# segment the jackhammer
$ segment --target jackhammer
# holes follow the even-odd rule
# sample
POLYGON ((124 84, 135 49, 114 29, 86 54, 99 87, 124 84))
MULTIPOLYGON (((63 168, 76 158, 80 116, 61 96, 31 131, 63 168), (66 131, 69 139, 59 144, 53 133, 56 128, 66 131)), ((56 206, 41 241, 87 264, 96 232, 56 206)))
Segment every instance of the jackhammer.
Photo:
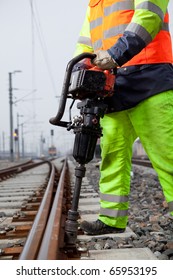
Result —
POLYGON ((65 127, 68 131, 72 129, 75 135, 73 150, 73 156, 78 164, 75 169, 75 185, 72 200, 71 208, 68 212, 68 215, 65 226, 65 232, 66 244, 75 245, 78 231, 78 218, 79 220, 78 206, 82 182, 82 178, 85 177, 85 170, 86 172, 85 164, 89 163, 93 159, 96 145, 97 143, 97 139, 102 136, 102 129, 100 125, 100 118, 103 118, 107 108, 106 104, 104 101, 105 97, 112 96, 114 90, 115 74, 113 70, 102 70, 94 66, 89 69, 82 69, 78 68, 74 71, 75 66, 80 62, 86 59, 91 60, 95 58, 95 54, 88 53, 84 53, 72 59, 67 65, 64 80, 59 106, 58 112, 56 116, 50 119, 50 124, 57 126, 65 127), (65 110, 67 98, 72 98, 72 103, 70 107, 69 121, 65 121, 61 120, 65 110), (71 110, 76 99, 81 101, 77 105, 77 109, 80 109, 80 115, 71 119, 71 110))

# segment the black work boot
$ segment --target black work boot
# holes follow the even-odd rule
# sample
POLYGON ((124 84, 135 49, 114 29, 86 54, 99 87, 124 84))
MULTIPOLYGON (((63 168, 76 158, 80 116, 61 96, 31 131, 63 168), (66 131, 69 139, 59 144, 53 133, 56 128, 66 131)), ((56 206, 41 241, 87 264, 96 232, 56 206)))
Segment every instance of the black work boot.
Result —
POLYGON ((86 233, 90 235, 99 235, 113 233, 122 233, 126 230, 123 228, 118 228, 109 226, 105 224, 101 221, 99 220, 95 220, 97 221, 91 222, 84 221, 80 224, 80 228, 86 233))

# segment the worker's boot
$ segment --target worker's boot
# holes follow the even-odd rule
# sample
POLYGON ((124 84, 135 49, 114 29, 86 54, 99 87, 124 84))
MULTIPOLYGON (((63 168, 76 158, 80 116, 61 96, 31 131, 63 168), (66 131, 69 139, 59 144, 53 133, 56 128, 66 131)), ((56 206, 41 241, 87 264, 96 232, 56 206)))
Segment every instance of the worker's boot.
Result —
POLYGON ((109 226, 105 224, 101 221, 99 220, 95 220, 97 221, 91 222, 84 221, 80 224, 80 228, 86 233, 90 235, 99 235, 113 233, 122 233, 126 230, 123 228, 118 228, 109 226))

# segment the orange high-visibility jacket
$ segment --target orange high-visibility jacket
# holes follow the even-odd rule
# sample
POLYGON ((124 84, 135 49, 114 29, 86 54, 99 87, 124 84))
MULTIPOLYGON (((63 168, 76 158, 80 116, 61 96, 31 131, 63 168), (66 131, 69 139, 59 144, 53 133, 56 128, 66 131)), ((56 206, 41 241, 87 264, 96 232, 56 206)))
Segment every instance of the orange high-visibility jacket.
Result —
MULTIPOLYGON (((116 49, 116 44, 123 38, 124 34, 129 34, 133 42, 133 35, 139 38, 143 42, 143 46, 137 54, 130 58, 125 58, 126 63, 122 66, 143 64, 160 63, 173 63, 172 52, 172 48, 171 39, 169 31, 169 17, 167 9, 168 0, 159 0, 155 1, 141 0, 90 0, 87 15, 78 43, 78 48, 80 44, 80 52, 87 51, 87 45, 89 53, 100 49, 105 50, 109 50, 112 55, 114 55, 114 46, 116 49)), ((129 52, 133 46, 129 44, 129 52)), ((128 40, 125 47, 128 48, 128 40)), ((121 40, 121 50, 123 45, 121 40)), ((117 59, 117 53, 114 58, 117 59)))

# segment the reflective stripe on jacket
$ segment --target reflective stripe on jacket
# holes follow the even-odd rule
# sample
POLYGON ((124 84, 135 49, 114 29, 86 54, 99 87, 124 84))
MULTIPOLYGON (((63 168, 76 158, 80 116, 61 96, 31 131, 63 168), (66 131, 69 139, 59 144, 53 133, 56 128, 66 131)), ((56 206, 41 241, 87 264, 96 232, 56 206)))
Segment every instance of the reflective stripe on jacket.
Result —
MULTIPOLYGON (((150 1, 144 0, 91 0, 89 6, 85 23, 81 32, 78 44, 78 53, 80 44, 81 50, 85 45, 85 51, 92 52, 101 49, 106 50, 110 50, 111 54, 115 54, 114 47, 121 38, 121 50, 118 49, 116 53, 115 59, 122 50, 123 46, 123 41, 122 41, 124 34, 128 34, 133 40, 133 36, 138 38, 142 43, 134 56, 135 49, 132 50, 133 46, 129 43, 129 51, 128 49, 123 52, 124 59, 121 59, 123 66, 132 65, 158 63, 173 63, 172 54, 172 48, 169 30, 169 16, 167 10, 168 0, 155 0, 150 1), (131 51, 132 53, 130 58, 131 51)), ((128 43, 124 43, 124 47, 128 48, 128 43)))

